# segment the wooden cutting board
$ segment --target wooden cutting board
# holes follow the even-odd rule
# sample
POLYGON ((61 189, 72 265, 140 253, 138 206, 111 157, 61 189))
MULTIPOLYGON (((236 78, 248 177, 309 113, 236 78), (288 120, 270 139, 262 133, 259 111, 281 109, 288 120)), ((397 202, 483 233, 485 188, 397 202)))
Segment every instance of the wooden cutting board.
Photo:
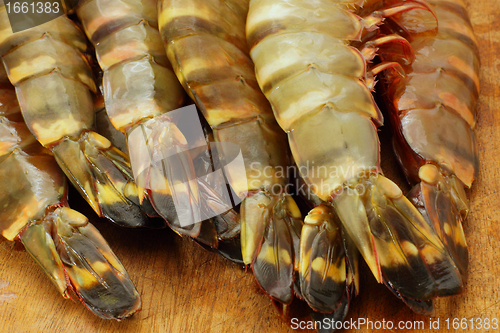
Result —
MULTIPOLYGON (((283 320, 274 309, 269 300, 258 288, 251 274, 240 267, 202 249, 191 241, 179 237, 168 230, 153 231, 120 229, 94 217, 94 223, 121 259, 142 296, 143 310, 131 318, 120 322, 99 319, 78 303, 63 299, 21 246, 5 240, 0 241, 0 332, 198 332, 293 332, 288 323, 283 320)), ((496 252, 500 242, 500 78, 500 2, 496 0, 468 0, 469 12, 478 39, 482 62, 481 91, 476 132, 479 147, 480 173, 470 192, 472 214, 464 227, 468 242, 470 255, 469 278, 463 295, 437 300, 434 320, 439 319, 441 329, 429 330, 429 318, 414 314, 383 286, 376 283, 366 268, 362 267, 361 294, 353 300, 347 320, 365 318, 375 321, 423 321, 426 330, 414 329, 415 332, 427 331, 432 332, 463 331, 446 328, 446 318, 452 324, 454 318, 466 318, 470 329, 470 319, 480 318, 484 324, 487 318, 500 318, 500 253, 496 252)), ((382 139, 385 160, 383 166, 390 178, 403 181, 386 147, 390 142, 387 137, 382 139)), ((356 332, 372 331, 362 327, 349 331, 356 332)), ((294 314, 300 315, 300 303, 294 314)), ((78 201, 72 205, 86 205, 78 201)))

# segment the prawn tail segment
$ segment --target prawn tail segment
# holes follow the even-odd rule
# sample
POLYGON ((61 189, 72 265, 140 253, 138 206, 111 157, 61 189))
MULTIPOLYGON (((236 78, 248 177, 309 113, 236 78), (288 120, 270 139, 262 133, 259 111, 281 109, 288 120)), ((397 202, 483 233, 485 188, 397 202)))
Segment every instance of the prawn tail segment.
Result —
MULTIPOLYGON (((168 113, 140 123, 127 132, 127 140, 136 182, 148 195, 154 208, 168 223, 175 232, 195 239, 202 244, 207 245, 214 249, 218 247, 219 240, 231 240, 239 234, 239 216, 232 208, 231 201, 226 197, 227 191, 225 179, 213 163, 217 153, 215 149, 207 149, 209 144, 201 128, 199 135, 192 135, 196 138, 186 137, 178 124, 183 122, 176 119, 174 113, 168 113)), ((182 117, 187 113, 176 113, 182 117)))
POLYGON ((432 306, 430 301, 435 297, 452 295, 462 293, 463 279, 459 268, 443 243, 438 232, 422 216, 416 207, 404 196, 399 188, 391 181, 381 175, 373 175, 363 181, 363 186, 359 186, 350 191, 345 189, 333 199, 334 206, 348 234, 354 241, 377 280, 386 284, 397 296, 401 298, 415 310, 426 313, 432 306))
POLYGON ((293 198, 287 194, 272 195, 264 191, 258 191, 250 194, 242 203, 241 210, 241 247, 244 264, 251 264, 256 280, 263 290, 274 300, 284 304, 290 304, 294 293, 299 291, 294 287, 294 278, 298 275, 299 265, 299 259, 300 237, 303 225, 300 212, 293 198))
POLYGON ((350 300, 358 289, 358 267, 357 250, 343 229, 339 219, 332 207, 328 205, 320 205, 311 210, 305 219, 300 244, 300 254, 299 279, 302 296, 314 311, 313 317, 344 319, 347 312, 350 300))
POLYGON ((95 314, 103 319, 122 319, 132 315, 142 307, 140 297, 127 272, 97 229, 91 225, 85 216, 67 207, 57 207, 49 210, 42 219, 30 224, 19 236, 25 248, 51 280, 62 295, 66 298, 71 298, 70 290, 95 314))
POLYGON ((84 131, 77 140, 68 137, 64 138, 51 149, 57 162, 75 187, 99 216, 103 216, 123 227, 153 227, 153 222, 149 222, 144 212, 152 216, 156 215, 148 200, 140 200, 141 195, 140 191, 133 181, 132 173, 128 157, 112 145, 107 139, 92 131, 84 131))
POLYGON ((434 164, 425 164, 420 169, 419 173, 421 180, 420 184, 415 185, 408 195, 408 197, 421 213, 429 224, 433 227, 444 244, 459 270, 464 280, 467 278, 468 257, 468 251, 465 236, 462 225, 468 215, 469 209, 468 200, 462 183, 454 176, 444 176, 434 164))

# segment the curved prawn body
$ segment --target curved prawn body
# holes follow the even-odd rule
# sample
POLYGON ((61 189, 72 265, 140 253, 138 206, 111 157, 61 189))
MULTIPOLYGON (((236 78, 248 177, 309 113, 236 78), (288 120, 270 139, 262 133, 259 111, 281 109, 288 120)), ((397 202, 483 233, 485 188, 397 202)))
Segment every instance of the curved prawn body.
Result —
MULTIPOLYGON (((246 174, 228 172, 229 182, 237 196, 244 199, 241 204, 241 248, 244 264, 251 264, 257 281, 270 297, 284 304, 290 303, 293 296, 293 283, 298 261, 298 241, 302 226, 301 215, 295 201, 284 190, 288 180, 283 172, 288 164, 286 138, 275 122, 270 105, 261 92, 256 80, 253 64, 248 55, 245 36, 245 24, 249 1, 189 0, 164 0, 159 3, 159 25, 167 55, 179 80, 189 96, 195 101, 211 128, 216 142, 237 144, 242 153, 246 174)), ((226 161, 229 153, 222 143, 219 153, 226 161)))
MULTIPOLYGON (((338 215, 346 232, 356 245, 377 280, 384 283, 408 303, 423 307, 434 297, 459 293, 462 289, 462 281, 460 273, 439 236, 397 186, 381 174, 377 127, 383 123, 383 118, 371 95, 372 76, 382 69, 389 67, 400 69, 398 64, 384 63, 368 71, 366 62, 374 56, 374 46, 396 44, 405 45, 403 38, 396 36, 374 40, 364 48, 358 49, 354 47, 368 33, 377 29, 385 17, 415 9, 429 11, 423 1, 381 2, 384 6, 370 13, 361 12, 362 1, 315 0, 311 1, 287 0, 251 0, 247 23, 247 36, 260 87, 270 102, 279 125, 287 132, 292 155, 307 185, 322 200, 329 203, 338 215)), ((311 265, 307 268, 320 276, 339 280, 336 275, 326 269, 328 265, 311 265)), ((313 252, 312 246, 304 249, 313 252)))
MULTIPOLYGON (((114 127, 127 135, 128 149, 136 182, 148 195, 155 209, 168 223, 175 232, 191 237, 204 244, 214 248, 218 248, 218 238, 224 232, 211 220, 183 225, 180 220, 175 204, 184 205, 191 202, 196 207, 196 201, 205 194, 202 186, 191 180, 195 173, 193 160, 197 158, 188 153, 183 153, 180 163, 185 166, 187 171, 179 177, 191 185, 181 190, 173 185, 174 176, 184 169, 163 158, 161 165, 155 165, 154 159, 158 156, 176 155, 186 149, 186 139, 168 112, 179 108, 184 104, 185 94, 174 73, 165 52, 158 29, 156 1, 83 0, 79 2, 76 12, 83 25, 86 34, 95 47, 98 62, 103 71, 103 79, 102 84, 104 101, 109 118, 114 127), (175 201, 180 196, 183 202, 175 201)), ((229 225, 235 219, 236 213, 230 211, 225 217, 229 225)))
POLYGON ((134 183, 127 157, 111 145, 109 141, 91 130, 94 122, 93 94, 96 88, 89 65, 84 55, 88 51, 85 37, 72 21, 64 15, 47 23, 21 32, 13 33, 9 24, 4 5, 0 9, 0 53, 10 81, 15 87, 23 116, 30 131, 43 146, 51 150, 62 169, 74 185, 99 216, 103 216, 122 226, 134 227, 147 225, 147 219, 139 207, 138 191, 134 183))
POLYGON ((0 203, 3 208, 0 214, 0 234, 8 239, 21 241, 28 252, 51 280, 63 297, 70 298, 72 292, 95 314, 102 318, 121 319, 131 315, 141 308, 140 298, 125 269, 96 228, 91 225, 86 217, 68 207, 66 178, 60 169, 50 151, 39 144, 24 123, 17 101, 15 92, 12 86, 2 85, 0 89, 0 181, 2 188, 0 203))
POLYGON ((470 187, 477 173, 478 165, 476 146, 473 131, 476 119, 475 108, 479 92, 479 60, 476 41, 463 3, 433 0, 430 3, 438 19, 437 33, 427 13, 416 13, 400 17, 397 22, 401 25, 406 21, 416 19, 420 22, 426 22, 429 26, 409 27, 406 32, 415 54, 415 61, 410 65, 404 66, 406 77, 401 77, 390 72, 386 74, 387 103, 395 133, 394 140, 395 151, 409 181, 415 186, 408 195, 412 201, 438 233, 464 278, 467 276, 468 253, 462 225, 469 211, 469 205, 463 186, 470 187))

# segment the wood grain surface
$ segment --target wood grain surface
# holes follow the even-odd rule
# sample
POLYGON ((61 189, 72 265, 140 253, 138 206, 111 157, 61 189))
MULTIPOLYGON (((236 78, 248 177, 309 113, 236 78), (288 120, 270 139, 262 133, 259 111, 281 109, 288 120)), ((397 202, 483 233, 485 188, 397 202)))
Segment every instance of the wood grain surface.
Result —
MULTIPOLYGON (((79 303, 63 299, 22 247, 6 240, 0 241, 0 332, 249 332, 294 332, 290 325, 278 315, 268 298, 259 290, 251 274, 240 267, 202 249, 191 241, 179 237, 168 230, 153 231, 120 229, 94 217, 94 223, 121 259, 142 296, 143 310, 131 318, 120 322, 99 319, 79 303)), ((468 0, 469 11, 479 44, 482 62, 481 81, 481 92, 476 133, 478 140, 480 164, 479 176, 470 192, 472 212, 464 227, 468 242, 470 256, 469 277, 463 295, 437 300, 434 320, 440 319, 440 329, 429 330, 429 318, 414 314, 383 286, 376 283, 366 268, 362 267, 361 294, 353 300, 347 319, 367 318, 372 321, 424 321, 425 329, 405 330, 419 332, 458 332, 470 330, 470 319, 500 318, 500 251, 500 217, 500 68, 500 0, 468 0), (469 320, 469 329, 462 330, 446 329, 446 318, 465 318, 469 320)), ((390 177, 403 182, 399 170, 395 168, 387 146, 390 141, 385 137, 382 141, 385 160, 383 166, 390 177)), ((300 317, 302 304, 295 304, 293 315, 300 317)), ((357 332, 373 331, 363 327, 348 331, 357 332)), ((86 205, 77 200, 72 205, 86 205)), ((475 332, 498 331, 481 329, 475 332)))

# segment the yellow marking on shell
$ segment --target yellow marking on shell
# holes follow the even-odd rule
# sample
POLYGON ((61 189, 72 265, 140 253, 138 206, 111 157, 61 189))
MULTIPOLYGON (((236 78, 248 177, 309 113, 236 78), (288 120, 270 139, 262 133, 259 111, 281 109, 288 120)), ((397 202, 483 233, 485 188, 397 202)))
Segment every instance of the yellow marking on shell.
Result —
POLYGON ((352 282, 354 278, 354 276, 352 272, 350 268, 347 272, 347 275, 346 280, 349 281, 349 284, 351 280, 352 282))
POLYGON ((436 250, 434 247, 430 246, 426 246, 421 250, 421 254, 423 258, 427 265, 431 265, 437 262, 438 257, 437 256, 436 250))
MULTIPOLYGON (((277 113, 280 125, 286 130, 289 131, 299 126, 296 123, 300 115, 312 115, 322 110, 326 106, 330 106, 333 110, 335 107, 329 102, 323 103, 320 105, 311 105, 311 101, 328 101, 328 98, 331 91, 323 86, 313 90, 312 89, 302 94, 300 98, 295 98, 295 102, 289 103, 287 107, 278 109, 279 113, 277 113)), ((273 92, 280 93, 280 87, 278 87, 265 96, 271 100, 273 92)))
POLYGON ((404 253, 408 256, 408 255, 415 256, 419 256, 419 252, 416 246, 412 243, 408 241, 403 241, 402 243, 401 241, 401 246, 403 249, 404 253))
POLYGON ((138 185, 144 188, 148 188, 155 191, 159 193, 163 193, 165 195, 171 195, 172 193, 169 184, 168 180, 164 176, 163 169, 159 169, 155 167, 151 166, 149 170, 149 180, 141 178, 139 180, 138 185))
POLYGON ((66 118, 55 120, 52 123, 44 122, 43 126, 36 122, 32 123, 31 126, 38 140, 44 145, 54 142, 60 139, 63 135, 76 136, 79 134, 81 130, 87 127, 85 123, 77 120, 71 115, 66 118))
POLYGON ((254 249, 251 243, 251 242, 246 241, 253 239, 253 231, 246 227, 246 224, 245 219, 241 219, 240 225, 241 229, 240 234, 241 244, 242 258, 245 265, 247 265, 251 264, 253 259, 254 249))
POLYGON ((123 195, 125 187, 128 183, 128 182, 119 181, 115 181, 114 180, 113 185, 118 192, 119 192, 121 197, 124 197, 124 195, 123 195))
POLYGON ((435 184, 438 180, 439 176, 439 172, 437 168, 437 167, 432 164, 426 164, 421 167, 420 167, 418 175, 419 175, 419 178, 427 183, 431 184, 435 184))
POLYGON ((119 195, 117 194, 116 190, 109 185, 107 184, 101 184, 97 183, 96 186, 100 204, 112 205, 116 203, 122 203, 124 202, 123 198, 119 195))
POLYGON ((447 234, 445 235, 451 236, 452 232, 451 228, 449 224, 450 223, 445 223, 443 227, 444 231, 447 234))
POLYGON ((142 205, 144 201, 147 197, 147 193, 145 189, 143 188, 138 187, 134 186, 126 186, 124 193, 127 197, 128 196, 131 194, 127 189, 132 187, 137 189, 137 194, 139 201, 140 205, 142 205))
POLYGON ((12 241, 18 235, 21 230, 39 209, 40 209, 38 200, 33 200, 30 202, 26 203, 21 211, 17 215, 17 216, 13 222, 9 224, 7 228, 3 229, 5 221, 2 221, 0 230, 2 235, 7 239, 12 241))
POLYGON ((89 198, 89 202, 92 208, 95 212, 100 212, 99 203, 98 205, 97 199, 94 193, 94 189, 89 182, 85 182, 82 186, 87 194, 88 198, 89 198))
POLYGON ((49 215, 50 218, 54 218, 56 219, 57 231, 58 236, 63 237, 70 238, 74 235, 74 231, 70 224, 68 222, 61 218, 58 211, 56 211, 50 215, 53 215, 51 216, 49 215))
POLYGON ((319 257, 314 259, 311 265, 311 268, 315 271, 321 274, 324 270, 326 266, 325 260, 323 258, 319 257))
POLYGON ((195 72, 200 71, 207 67, 207 59, 202 57, 190 57, 192 58, 184 59, 182 62, 182 70, 184 77, 189 77, 192 72, 195 72))
POLYGON ((271 264, 273 264, 276 262, 275 258, 275 256, 276 258, 274 249, 271 246, 265 245, 261 248, 261 252, 259 254, 259 258, 271 264))
POLYGON ((313 260, 311 267, 317 274, 323 277, 323 280, 327 280, 325 279, 328 278, 338 283, 345 281, 345 262, 341 262, 341 267, 337 270, 334 263, 327 263, 323 258, 319 257, 313 260))
POLYGON ((250 182, 244 177, 236 177, 233 175, 239 175, 236 173, 227 172, 231 170, 231 166, 226 166, 226 174, 228 176, 231 187, 236 194, 240 198, 244 198, 248 192, 252 190, 256 190, 262 187, 259 180, 255 181, 250 180, 250 182))
MULTIPOLYGON (((400 248, 395 245, 392 241, 387 242, 379 239, 375 239, 376 247, 380 252, 378 254, 378 258, 380 261, 380 265, 384 267, 404 266, 407 265, 406 259, 403 254, 400 248)), ((371 265, 375 265, 374 261, 371 265)), ((383 281, 379 281, 380 284, 383 281)))
POLYGON ((232 119, 228 117, 228 113, 229 115, 231 110, 225 107, 220 108, 216 108, 212 106, 207 113, 206 117, 207 121, 211 124, 212 127, 216 127, 219 125, 229 121, 232 119))
POLYGON ((130 124, 139 120, 138 115, 143 115, 146 117, 155 117, 165 112, 165 110, 159 105, 155 99, 149 100, 142 100, 136 103, 137 105, 136 107, 127 109, 119 109, 118 106, 114 106, 116 110, 110 115, 110 120, 114 127, 123 132, 125 127, 129 126, 130 124))
POLYGON ((73 271, 71 275, 72 278, 76 279, 77 290, 81 288, 83 288, 89 290, 98 284, 98 282, 92 274, 86 270, 78 267, 76 266, 71 267, 72 271, 73 271))
POLYGON ((95 85, 95 83, 92 78, 87 75, 87 73, 77 73, 77 76, 78 80, 88 86, 90 90, 94 93, 98 92, 97 91, 97 87, 95 85))
POLYGON ((380 175, 379 175, 376 180, 377 184, 377 188, 385 195, 393 199, 397 199, 403 195, 401 189, 393 182, 387 178, 380 175))
POLYGON ((296 203, 291 196, 287 195, 285 196, 286 206, 292 217, 296 218, 297 219, 301 219, 302 217, 300 210, 297 205, 296 203))
POLYGON ((310 262, 312 247, 306 248, 305 244, 305 240, 308 239, 308 234, 317 232, 317 228, 315 227, 311 227, 306 224, 302 229, 300 247, 300 251, 299 270, 300 274, 305 277, 307 272, 309 263, 310 262))
POLYGON ((198 182, 197 179, 192 179, 187 182, 177 181, 174 184, 175 190, 177 191, 181 190, 184 194, 189 194, 190 197, 194 198, 195 201, 198 202, 199 196, 198 186, 198 182))
POLYGON ((280 252, 280 258, 282 262, 286 265, 290 265, 292 264, 292 260, 290 255, 288 251, 284 249, 282 249, 278 252, 280 252))
POLYGON ((337 270, 333 264, 331 269, 333 273, 337 273, 336 274, 332 274, 333 278, 333 280, 337 282, 337 283, 341 283, 345 281, 346 281, 347 276, 346 273, 346 262, 345 260, 341 260, 340 264, 340 268, 339 266, 337 270))
POLYGON ((68 207, 62 207, 57 210, 59 213, 62 220, 67 223, 74 227, 81 227, 87 225, 89 222, 85 215, 68 207))
POLYGON ((165 22, 170 22, 176 19, 176 18, 185 16, 187 17, 191 17, 195 19, 207 20, 206 14, 210 12, 204 10, 203 6, 191 6, 187 5, 186 7, 182 8, 177 5, 173 11, 168 7, 164 7, 162 11, 159 13, 159 17, 158 21, 160 26, 164 26, 165 22))
POLYGON ((20 62, 20 64, 15 67, 9 69, 9 78, 12 82, 16 82, 22 79, 34 74, 33 69, 38 69, 43 68, 47 69, 52 68, 57 68, 57 64, 54 58, 50 56, 44 55, 42 54, 35 58, 30 59, 30 61, 24 61, 20 62))
POLYGON ((405 259, 401 254, 399 251, 393 250, 395 251, 391 251, 387 254, 387 258, 385 260, 381 259, 381 261, 383 261, 382 265, 388 267, 396 266, 401 265, 403 266, 407 264, 405 259))
POLYGON ((326 206, 325 205, 321 205, 321 206, 314 207, 309 213, 310 215, 313 214, 326 214, 330 213, 330 209, 326 206))
POLYGON ((88 135, 88 139, 90 144, 98 148, 105 149, 109 148, 112 145, 110 141, 106 138, 94 132, 90 132, 88 135))
POLYGON ((105 272, 106 273, 110 272, 110 270, 109 266, 105 263, 98 261, 91 264, 92 268, 98 275, 103 276, 105 272))
POLYGON ((173 184, 173 186, 177 192, 189 193, 189 188, 188 184, 185 183, 181 181, 175 181, 173 184))
POLYGON ((324 221, 324 219, 322 215, 320 214, 312 214, 310 213, 305 217, 304 222, 305 223, 308 225, 313 226, 317 226, 321 225, 324 221))
POLYGON ((458 235, 455 238, 456 243, 461 245, 462 247, 467 248, 467 244, 465 236, 461 224, 459 226, 459 230, 456 231, 458 235))
POLYGON ((117 64, 123 61, 131 60, 140 55, 144 55, 144 53, 138 53, 136 50, 140 48, 139 43, 133 42, 128 42, 127 44, 123 44, 121 48, 114 48, 110 51, 106 53, 102 54, 98 56, 99 63, 104 70, 109 69, 112 65, 117 64))
POLYGON ((274 248, 268 245, 266 245, 261 248, 261 251, 259 255, 259 259, 263 260, 268 263, 273 265, 277 265, 276 260, 280 260, 280 263, 282 263, 286 265, 291 265, 292 263, 291 257, 287 250, 283 249, 280 249, 276 252, 274 248), (276 255, 277 253, 278 255, 278 259, 276 255))
POLYGON ((304 219, 304 223, 311 226, 318 226, 322 224, 326 221, 332 220, 331 219, 331 208, 323 205, 321 205, 313 208, 304 219))
MULTIPOLYGON (((296 64, 296 58, 290 57, 286 57, 280 58, 276 57, 274 60, 276 61, 271 61, 267 63, 260 67, 257 74, 260 81, 262 83, 271 81, 274 77, 272 76, 281 69, 281 70, 296 64)), ((251 53, 256 54, 254 48, 251 53)))
POLYGON ((241 245, 243 259, 245 264, 250 264, 253 259, 263 235, 263 227, 269 219, 269 207, 272 202, 271 198, 262 192, 244 199, 241 205, 241 245))
POLYGON ((302 276, 306 276, 306 274, 308 270, 308 264, 310 260, 311 254, 311 248, 307 253, 303 255, 301 259, 302 259, 299 263, 299 271, 302 276))
POLYGON ((138 197, 141 203, 142 203, 142 201, 146 196, 144 189, 138 189, 138 187, 133 182, 129 182, 125 184, 123 191, 125 197, 138 197))

